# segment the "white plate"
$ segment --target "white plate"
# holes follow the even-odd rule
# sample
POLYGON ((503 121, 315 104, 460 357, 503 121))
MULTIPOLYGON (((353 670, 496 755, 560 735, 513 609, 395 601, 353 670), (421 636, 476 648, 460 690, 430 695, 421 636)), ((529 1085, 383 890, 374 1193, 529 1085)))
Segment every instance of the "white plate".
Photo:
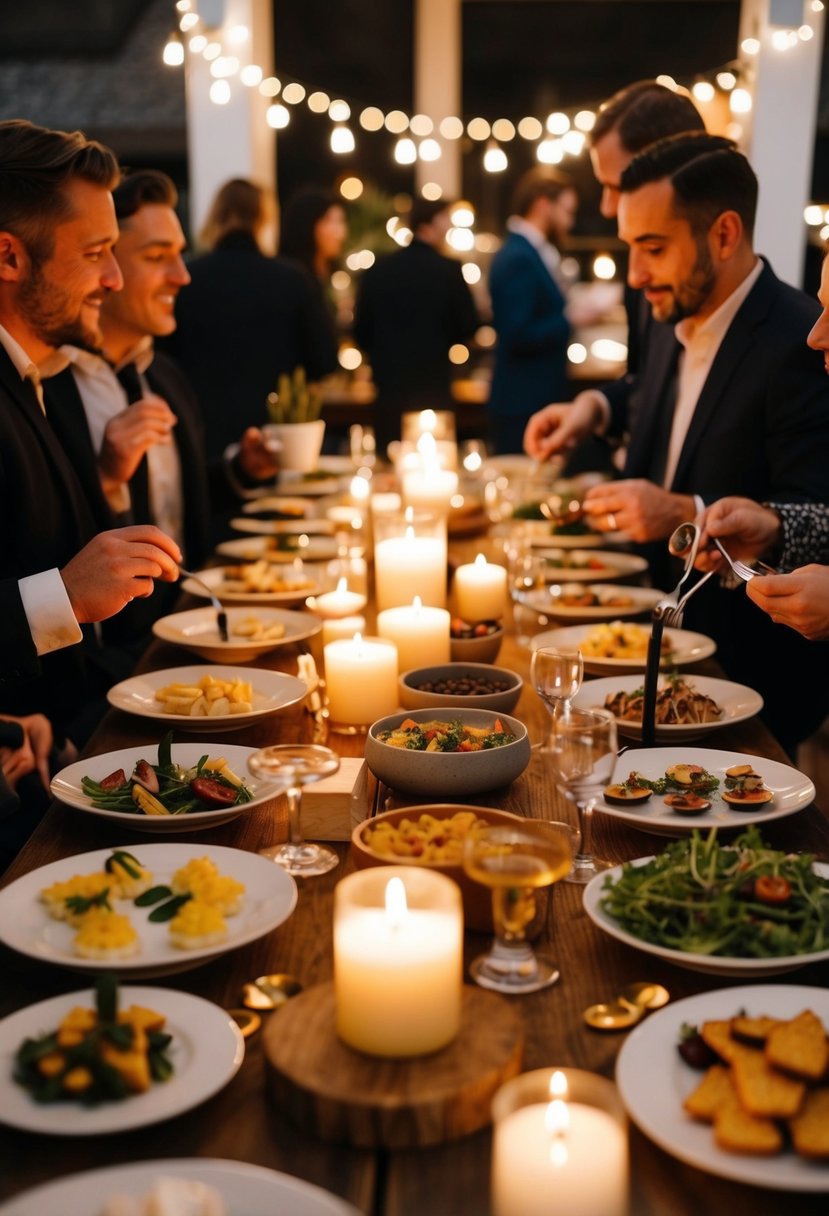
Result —
POLYGON ((545 560, 545 578, 547 582, 558 583, 589 582, 599 580, 611 581, 644 572, 648 567, 648 562, 638 555, 593 549, 566 549, 553 543, 549 547, 537 548, 536 555, 545 560), (583 564, 561 568, 550 563, 554 561, 568 558, 583 564))
POLYGON ((617 759, 611 780, 613 784, 624 782, 634 770, 653 780, 662 777, 669 766, 681 763, 698 764, 724 781, 725 769, 746 763, 754 766, 775 796, 773 804, 762 804, 752 809, 738 810, 714 794, 711 809, 695 816, 683 816, 671 811, 661 796, 654 795, 646 803, 629 807, 615 806, 599 801, 595 809, 620 819, 626 820, 639 829, 653 834, 675 836, 683 835, 697 828, 704 831, 712 827, 738 829, 751 825, 784 818, 809 806, 815 798, 815 787, 808 777, 788 765, 752 755, 691 747, 630 749, 617 759))
POLYGON ((307 499, 295 496, 281 496, 267 495, 249 500, 243 505, 242 510, 245 515, 255 515, 273 513, 284 514, 284 517, 293 520, 302 518, 310 512, 311 506, 307 499))
POLYGON ((230 520, 230 526, 236 531, 256 535, 270 535, 311 534, 333 535, 334 529, 333 523, 326 519, 265 520, 238 517, 230 520))
POLYGON ((280 475, 278 493, 300 497, 321 497, 336 493, 340 487, 340 478, 332 474, 322 478, 311 478, 306 480, 302 474, 285 472, 280 475))
MULTIPOLYGON (((684 630, 665 629, 664 636, 671 644, 671 659, 663 659, 662 667, 678 667, 697 662, 714 654, 716 650, 716 643, 705 635, 684 630)), ((543 647, 581 647, 590 630, 596 626, 589 625, 577 625, 544 632, 535 636, 531 642, 531 651, 543 647)), ((645 672, 646 658, 614 658, 589 656, 583 653, 584 671, 592 674, 645 672)), ((641 626, 650 635, 650 625, 641 626)))
POLYGON ((173 873, 193 859, 209 855, 222 874, 235 878, 246 886, 240 912, 227 919, 228 935, 222 942, 190 950, 177 948, 169 941, 169 925, 148 922, 149 908, 137 908, 129 901, 115 901, 116 910, 128 913, 141 939, 141 953, 115 961, 82 958, 72 951, 74 928, 50 917, 39 897, 41 890, 79 874, 99 872, 114 849, 103 849, 71 856, 33 870, 0 890, 0 941, 21 953, 45 963, 87 973, 116 968, 119 973, 144 978, 189 970, 209 960, 266 935, 288 919, 296 906, 297 890, 294 880, 279 866, 257 854, 221 846, 172 842, 124 846, 152 872, 155 883, 168 885, 173 873))
MULTIPOLYGON (((165 1031, 174 1036, 169 1052, 175 1072, 168 1082, 154 1082, 148 1091, 114 1102, 106 1102, 94 1107, 65 1103, 37 1104, 26 1091, 12 1080, 13 1058, 23 1040, 55 1030, 59 1022, 74 1006, 94 1007, 95 991, 83 990, 38 1002, 0 1020, 0 1120, 7 1125, 28 1131, 65 1136, 83 1136, 119 1132, 161 1122, 199 1105, 225 1086, 238 1071, 244 1058, 244 1040, 235 1022, 223 1009, 201 998, 174 989, 125 986, 120 990, 120 1008, 136 1004, 166 1015, 165 1031)), ((55 1209, 67 1216, 62 1200, 55 1209)), ((88 1211, 100 1212, 100 1201, 88 1211)))
MULTIPOLYGON (((621 1048, 616 1067, 616 1082, 630 1117, 648 1137, 673 1157, 708 1173, 767 1189, 806 1192, 829 1191, 829 1172, 826 1165, 808 1161, 787 1150, 775 1157, 740 1155, 721 1150, 714 1142, 712 1126, 695 1121, 682 1110, 682 1103, 699 1083, 703 1075, 684 1064, 676 1047, 682 1023, 695 1024, 734 1016, 742 1009, 753 1015, 762 1014, 790 1018, 808 1007, 829 1027, 829 991, 823 988, 789 985, 754 985, 719 989, 674 1002, 653 1013, 631 1033, 621 1048)), ((781 1203, 780 1211, 796 1211, 796 1204, 781 1203)))
MULTIPOLYGON (((656 725, 656 739, 674 742, 696 738, 753 717, 763 708, 763 699, 755 690, 743 685, 710 677, 690 675, 686 682, 701 693, 710 696, 723 710, 723 716, 715 721, 704 723, 656 725)), ((620 691, 631 692, 642 686, 643 677, 627 675, 587 681, 572 701, 580 709, 604 707, 606 698, 620 691)), ((616 718, 618 732, 626 737, 641 738, 642 722, 630 722, 616 718)), ((665 677, 660 676, 658 688, 662 687, 665 677)))
POLYGON ((57 773, 50 786, 53 796, 66 805, 120 824, 128 829, 162 835, 202 830, 222 824, 279 795, 281 791, 275 784, 253 778, 248 769, 248 758, 256 749, 220 743, 212 746, 203 742, 190 743, 173 743, 171 751, 173 762, 185 767, 194 767, 205 753, 224 756, 235 773, 242 778, 254 797, 247 803, 180 815, 147 816, 139 812, 131 813, 95 807, 82 789, 81 779, 86 776, 98 781, 121 768, 129 778, 140 758, 152 763, 157 763, 157 750, 155 746, 134 747, 90 757, 76 762, 57 773))
MULTIPOLYGON (((308 579, 308 585, 294 590, 272 591, 266 592, 229 590, 225 588, 225 572, 223 567, 214 567, 197 572, 199 579, 225 604, 243 603, 248 604, 269 604, 273 605, 303 603, 309 596, 318 594, 322 587, 307 571, 303 571, 303 577, 308 579)), ((209 599, 208 593, 191 579, 185 578, 181 585, 183 591, 203 599, 209 599)), ((278 577, 287 578, 290 572, 289 568, 280 567, 278 577)))
POLYGON ((244 607, 228 608, 227 613, 230 640, 224 643, 219 636, 215 610, 211 606, 172 614, 155 621, 153 625, 153 633, 162 640, 187 648, 209 661, 232 663, 245 663, 276 649, 314 636, 321 628, 321 621, 311 614, 263 606, 256 608, 244 607), (284 627, 284 634, 279 638, 259 641, 234 635, 234 629, 238 624, 254 615, 266 626, 281 623, 284 627))
POLYGON ((0 1216, 42 1216, 46 1213, 59 1212, 61 1216, 98 1216, 106 1199, 115 1194, 138 1198, 145 1196, 159 1177, 198 1181, 217 1190, 232 1216, 306 1216, 358 1216, 357 1209, 342 1199, 318 1187, 283 1173, 237 1161, 204 1158, 164 1159, 112 1166, 63 1177, 30 1190, 0 1206, 0 1216))
POLYGON ((337 545, 334 537, 326 535, 313 535, 300 532, 283 534, 289 536, 295 546, 288 549, 276 549, 271 546, 269 537, 255 537, 226 541, 217 545, 215 552, 219 556, 242 562, 253 562, 263 558, 273 563, 291 563, 298 557, 307 561, 327 561, 337 556, 337 545), (304 543, 298 543, 304 536, 304 543))
POLYGON ((565 578, 559 583, 530 592, 523 600, 526 604, 541 615, 573 621, 595 622, 638 616, 650 612, 658 601, 664 596, 664 592, 654 589, 632 586, 619 587, 612 584, 572 584, 565 578), (564 595, 577 595, 592 591, 598 596, 600 604, 590 607, 567 606, 559 602, 564 595), (630 603, 622 605, 614 605, 608 601, 625 596, 630 603))
MULTIPOLYGON (((605 878, 619 879, 623 867, 617 866, 600 873, 589 882, 584 891, 583 900, 585 911, 596 926, 609 935, 629 946, 673 964, 683 969, 710 975, 736 977, 748 980, 782 974, 829 958, 829 949, 801 955, 793 955, 776 958, 746 958, 705 955, 675 950, 645 941, 628 932, 614 919, 599 907, 605 878)), ((829 878, 829 866, 815 861, 814 870, 822 878, 829 878)), ((635 859, 630 864, 637 866, 646 864, 652 857, 635 859)))
POLYGON ((298 678, 265 669, 216 665, 206 670, 202 665, 169 668, 134 676, 113 686, 108 692, 107 699, 113 707, 140 717, 145 717, 183 731, 204 734, 240 730, 253 721, 270 716, 303 700, 307 692, 307 685, 298 678), (175 682, 193 686, 205 675, 228 681, 236 679, 250 682, 253 692, 253 708, 251 712, 202 717, 165 713, 154 696, 157 690, 175 682))

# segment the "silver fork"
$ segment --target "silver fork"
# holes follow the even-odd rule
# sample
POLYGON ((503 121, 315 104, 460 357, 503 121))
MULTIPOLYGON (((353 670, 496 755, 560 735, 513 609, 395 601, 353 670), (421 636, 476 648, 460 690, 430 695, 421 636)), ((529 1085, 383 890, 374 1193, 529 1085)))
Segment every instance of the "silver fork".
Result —
POLYGON ((681 597, 676 605, 663 608, 662 616, 665 626, 676 628, 681 628, 685 607, 690 599, 713 575, 715 571, 710 571, 705 574, 681 597))
POLYGON ((202 588, 210 600, 217 614, 217 623, 220 637, 223 642, 229 642, 229 634, 227 614, 220 600, 200 577, 191 571, 179 566, 180 576, 185 576, 202 588))
POLYGON ((755 569, 738 559, 732 559, 721 542, 717 538, 712 538, 716 547, 729 564, 732 570, 741 580, 748 582, 759 575, 776 574, 776 570, 762 562, 757 561, 755 569))

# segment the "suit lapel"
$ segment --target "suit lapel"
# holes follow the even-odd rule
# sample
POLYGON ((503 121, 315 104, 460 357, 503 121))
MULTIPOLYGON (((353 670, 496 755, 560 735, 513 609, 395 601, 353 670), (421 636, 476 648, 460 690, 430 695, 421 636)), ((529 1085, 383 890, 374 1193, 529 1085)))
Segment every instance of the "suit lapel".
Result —
POLYGON ((661 431, 660 415, 663 409, 672 408, 673 403, 669 398, 668 389, 673 380, 680 351, 680 346, 671 327, 654 325, 649 340, 647 363, 638 381, 642 391, 635 422, 632 426, 624 473, 626 477, 645 477, 653 461, 653 447, 661 431))
POLYGON ((743 363, 749 356, 755 340, 755 329, 765 318, 773 300, 775 280, 772 270, 766 266, 732 322, 718 350, 697 402, 679 458, 672 485, 676 487, 682 486, 682 479, 692 462, 698 447, 708 430, 711 417, 721 405, 730 384, 740 373, 743 363))
POLYGON ((101 529, 107 529, 113 525, 112 514, 102 489, 96 457, 83 404, 72 369, 68 367, 58 375, 47 379, 44 383, 48 419, 81 483, 101 529))

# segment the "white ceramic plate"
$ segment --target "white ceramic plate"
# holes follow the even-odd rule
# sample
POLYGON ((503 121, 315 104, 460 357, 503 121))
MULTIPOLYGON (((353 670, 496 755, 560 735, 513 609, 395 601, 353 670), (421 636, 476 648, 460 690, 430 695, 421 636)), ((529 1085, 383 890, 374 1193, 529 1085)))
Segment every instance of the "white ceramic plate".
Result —
MULTIPOLYGON (((716 650, 716 643, 705 635, 684 630, 665 629, 664 636, 670 642, 671 654, 670 660, 663 660, 662 667, 678 667, 697 662, 714 654, 716 650)), ((542 647, 582 647, 586 637, 594 625, 577 625, 543 632, 532 639, 531 651, 542 647)), ((599 674, 645 672, 646 658, 621 658, 591 657, 583 652, 584 672, 599 674)), ((650 636, 650 624, 639 626, 650 636)))
POLYGON ((115 901, 116 911, 128 913, 141 941, 141 951, 129 958, 96 960, 79 957, 71 948, 75 929, 50 917, 39 897, 41 890, 79 874, 99 872, 114 849, 104 849, 68 857, 31 871, 0 891, 0 941, 20 953, 49 964, 89 973, 116 967, 119 973, 144 978, 189 970, 206 961, 266 935, 289 918, 297 902, 297 889, 294 880, 280 867, 261 855, 222 846, 170 842, 123 846, 153 873, 154 883, 168 885, 173 873, 196 857, 210 856, 221 873, 244 883, 245 893, 239 913, 227 919, 228 933, 222 942, 186 951, 170 944, 168 925, 148 922, 149 908, 137 908, 129 901, 115 901))
POLYGON ((311 510, 311 505, 306 498, 294 496, 281 496, 267 495, 249 500, 243 505, 242 510, 245 515, 278 514, 290 519, 303 518, 311 510))
POLYGON ((327 561, 337 556, 337 545, 334 537, 320 534, 316 535, 299 532, 280 535, 290 538, 292 547, 283 549, 272 548, 270 537, 252 537, 223 542, 216 546, 216 554, 235 561, 252 562, 264 558, 273 563, 291 563, 298 557, 306 561, 327 561))
MULTIPOLYGON (((273 605, 302 603, 311 595, 316 595, 322 589, 319 583, 308 570, 302 571, 302 578, 308 580, 308 585, 299 588, 265 592, 232 590, 227 588, 224 567, 214 567, 196 573, 200 580, 225 604, 241 603, 248 604, 269 604, 273 605)), ((203 599, 210 598, 206 590, 187 577, 181 584, 183 591, 203 599)), ((277 578, 287 579, 294 573, 290 568, 279 567, 277 578)))
MULTIPOLYGON (((168 1082, 154 1082, 148 1091, 117 1102, 108 1102, 92 1107, 67 1103, 38 1104, 12 1080, 13 1056, 25 1037, 36 1037, 55 1029, 63 1016, 76 1006, 94 1007, 94 990, 76 991, 28 1006, 0 1020, 0 1121, 26 1131, 67 1136, 80 1136, 119 1132, 157 1123, 194 1108, 224 1087, 238 1071, 244 1058, 244 1040, 235 1022, 223 1009, 201 998, 171 989, 126 986, 120 992, 121 1009, 135 1003, 166 1015, 165 1031, 174 1035, 169 1052, 175 1071, 168 1082)), ((65 1205, 60 1201, 56 1209, 66 1216, 65 1205)), ((100 1212, 100 1202, 88 1210, 100 1212)))
MULTIPOLYGON (((591 920, 604 932, 627 945, 671 963, 683 969, 710 975, 736 977, 749 980, 783 974, 807 965, 829 959, 829 949, 801 955, 793 955, 776 958, 734 958, 697 954, 675 950, 644 941, 624 929, 598 905, 606 878, 618 880, 623 868, 619 866, 602 872, 592 879, 585 888, 583 896, 584 908, 591 920)), ((814 871, 822 878, 829 878, 829 865, 815 862, 814 871)), ((637 866, 646 864, 652 857, 635 859, 631 864, 637 866)))
POLYGON ((163 640, 183 647, 210 661, 234 664, 248 662, 263 654, 314 636, 321 628, 321 621, 311 614, 264 606, 255 609, 248 607, 228 608, 227 613, 230 640, 224 643, 219 636, 215 610, 211 606, 172 614, 153 622, 153 633, 163 640), (265 626, 280 624, 285 628, 280 638, 260 641, 235 635, 234 628, 253 615, 265 626))
POLYGON ((0 1216, 42 1216, 46 1213, 60 1212, 60 1216, 98 1216, 106 1199, 115 1194, 138 1198, 145 1197, 159 1177, 198 1181, 217 1190, 232 1216, 316 1216, 358 1216, 357 1209, 329 1192, 286 1174, 242 1162, 207 1158, 164 1159, 112 1166, 63 1177, 23 1193, 0 1207, 0 1216))
POLYGON ((173 743, 171 750, 173 762, 185 767, 194 767, 206 752, 216 757, 220 754, 226 758, 231 768, 245 783, 254 797, 247 803, 180 815, 150 816, 95 807, 82 788, 81 779, 86 776, 98 781, 121 768, 129 778, 140 758, 153 764, 157 762, 156 746, 132 747, 80 760, 64 768, 52 779, 50 788, 53 796, 66 805, 119 824, 128 829, 162 835, 202 830, 222 824, 279 795, 281 789, 272 783, 256 779, 248 770, 248 758, 256 749, 223 743, 212 745, 202 742, 190 743, 173 743))
MULTIPOLYGON (((715 721, 704 723, 656 725, 656 739, 675 742, 696 738, 753 717, 763 708, 763 699, 756 691, 746 686, 715 678, 692 675, 687 678, 687 683, 701 693, 710 696, 723 710, 723 716, 715 721)), ((587 681, 572 701, 575 706, 582 709, 604 707, 606 698, 622 690, 630 692, 642 687, 643 677, 627 675, 587 681)), ((640 739, 642 732, 641 722, 630 722, 616 718, 619 734, 640 739)), ((658 688, 663 686, 664 677, 660 676, 658 688)))
POLYGON ((662 777, 669 766, 681 763, 698 764, 724 781, 725 769, 748 763, 763 777, 764 783, 775 795, 773 803, 760 805, 752 809, 738 810, 714 794, 711 809, 695 816, 678 815, 666 806, 662 796, 653 795, 647 803, 629 807, 613 806, 603 801, 596 803, 596 809, 627 822, 641 830, 660 835, 680 836, 696 828, 705 831, 712 827, 738 829, 751 825, 784 818, 809 806, 815 798, 815 787, 808 777, 788 765, 752 755, 691 747, 628 749, 616 762, 611 783, 623 783, 634 770, 653 780, 662 777))
POLYGON ((564 548, 553 543, 549 547, 537 548, 537 556, 545 560, 545 577, 547 582, 556 583, 592 582, 598 580, 611 581, 644 572, 648 567, 646 559, 634 554, 592 549, 584 550, 564 548), (560 561, 568 562, 567 566, 556 565, 560 561))
POLYGON ((321 497, 336 493, 340 487, 340 478, 332 474, 325 477, 307 478, 302 474, 284 472, 280 477, 278 492, 297 497, 321 497))
POLYGON ((533 547, 568 549, 599 549, 606 545, 617 545, 629 543, 630 539, 626 533, 618 532, 588 532, 569 535, 554 532, 552 522, 545 520, 526 520, 518 519, 513 521, 513 527, 517 526, 527 532, 530 543, 533 547))
POLYGON ((253 721, 270 716, 301 701, 308 691, 304 681, 286 674, 259 668, 224 666, 216 665, 206 670, 202 665, 169 668, 134 676, 113 686, 107 694, 108 701, 116 709, 165 724, 171 728, 203 734, 240 730, 253 721), (253 692, 253 708, 251 712, 203 717, 192 717, 164 712, 155 697, 155 691, 173 683, 195 686, 204 675, 227 681, 236 679, 250 682, 253 692))
POLYGON ((334 525, 326 519, 264 520, 253 518, 245 518, 237 517, 230 520, 230 525, 235 531, 248 534, 265 536, 274 535, 308 534, 333 535, 334 525))
MULTIPOLYGON (((811 1009, 829 1027, 829 991, 823 988, 789 985, 753 985, 718 989, 674 1002, 648 1016, 628 1037, 620 1050, 616 1070, 616 1080, 622 1099, 631 1118, 645 1134, 670 1155, 705 1172, 765 1189, 820 1193, 829 1189, 829 1172, 826 1165, 808 1161, 787 1150, 773 1158, 727 1153, 715 1144, 711 1126, 693 1120, 682 1110, 682 1102, 698 1086, 703 1074, 686 1066, 676 1048, 682 1022, 697 1025, 707 1020, 727 1019, 744 1009, 750 1014, 791 1018, 804 1009, 811 1009)), ((781 1202, 780 1211, 797 1211, 796 1201, 781 1202)))
POLYGON ((565 620, 591 622, 633 617, 648 613, 663 596, 663 592, 654 589, 631 586, 618 587, 612 584, 573 584, 565 579, 560 583, 530 592, 523 601, 541 615, 565 620), (569 606, 560 602, 564 596, 580 595, 590 591, 599 598, 600 604, 591 607, 569 606), (613 603, 622 597, 626 599, 625 603, 613 603))

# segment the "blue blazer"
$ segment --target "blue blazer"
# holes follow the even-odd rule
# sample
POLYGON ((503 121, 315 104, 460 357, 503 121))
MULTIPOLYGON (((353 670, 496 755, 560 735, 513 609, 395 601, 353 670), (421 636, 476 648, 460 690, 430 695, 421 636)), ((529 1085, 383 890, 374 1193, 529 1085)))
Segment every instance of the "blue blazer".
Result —
POLYGON ((571 329, 564 312, 565 298, 536 250, 526 238, 512 232, 493 260, 489 278, 494 324, 498 340, 489 406, 490 413, 527 419, 547 403, 564 400, 567 393, 567 347, 571 329))

